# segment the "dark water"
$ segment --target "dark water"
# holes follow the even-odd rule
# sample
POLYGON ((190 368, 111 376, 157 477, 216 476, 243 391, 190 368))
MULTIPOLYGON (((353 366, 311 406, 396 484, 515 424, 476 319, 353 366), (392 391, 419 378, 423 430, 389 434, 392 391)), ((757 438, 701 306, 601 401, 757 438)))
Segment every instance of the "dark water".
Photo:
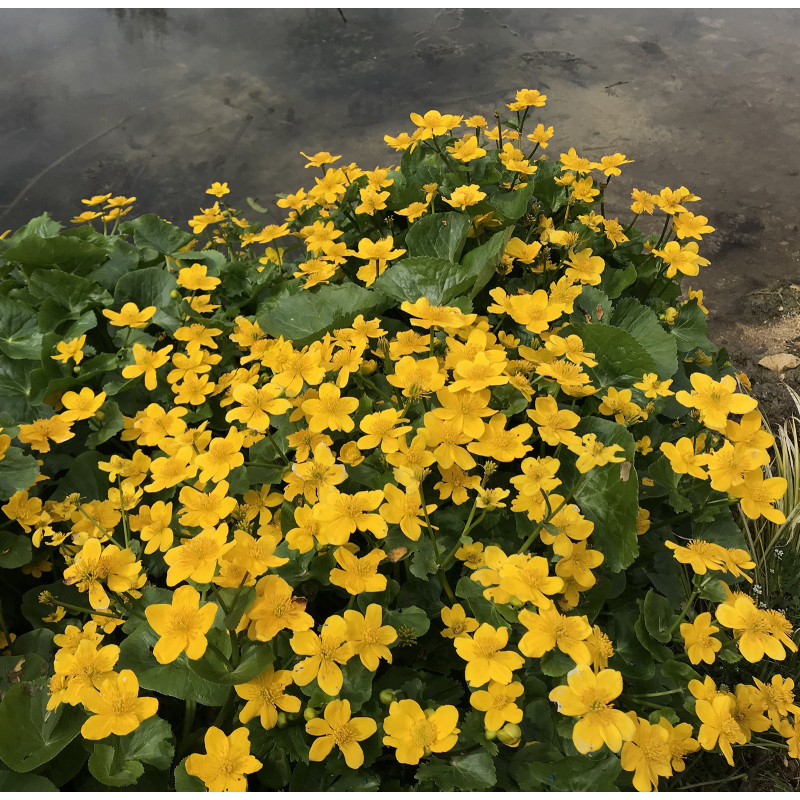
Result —
POLYGON ((18 226, 44 210, 65 221, 81 210, 79 198, 108 191, 138 196, 135 213, 154 212, 182 224, 210 199, 203 191, 214 180, 227 180, 233 190, 228 199, 242 207, 248 195, 270 205, 277 193, 313 183, 298 151, 329 150, 368 169, 399 158, 382 143, 383 134, 410 130, 409 111, 493 114, 520 87, 538 88, 550 97, 539 118, 557 129, 549 151, 556 156, 571 146, 593 158, 620 150, 636 162, 624 168, 613 212, 626 219, 630 187, 653 189, 684 184, 703 198, 702 209, 719 231, 704 241, 706 254, 727 265, 708 281, 736 294, 777 274, 799 274, 800 245, 796 214, 800 149, 800 13, 771 10, 397 10, 120 10, 0 10, 0 146, 0 231, 18 226))

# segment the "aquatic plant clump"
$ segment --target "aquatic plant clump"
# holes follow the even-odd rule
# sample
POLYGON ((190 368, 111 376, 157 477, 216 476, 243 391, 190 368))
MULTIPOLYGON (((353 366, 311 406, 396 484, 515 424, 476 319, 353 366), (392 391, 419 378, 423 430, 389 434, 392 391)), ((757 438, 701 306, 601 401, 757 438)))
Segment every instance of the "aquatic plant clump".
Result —
MULTIPOLYGON (((554 129, 537 119, 548 98, 525 88, 507 105, 511 118, 412 113, 413 132, 384 137, 401 163, 368 171, 327 152, 305 155, 309 185, 276 201, 283 221, 265 224, 226 203, 227 183, 209 187, 213 202, 188 221, 191 233, 152 214, 126 220, 136 199, 106 194, 87 198, 67 229, 44 215, 0 239, 0 509, 0 630, 0 784, 12 789, 246 790, 604 790, 690 787, 681 773, 717 753, 733 768, 741 745, 770 747, 800 757, 800 709, 779 662, 798 648, 792 620, 761 604, 750 575, 755 565, 731 511, 780 522, 785 479, 764 477, 771 445, 746 379, 707 338, 703 292, 679 285, 709 263, 698 251, 709 220, 689 210, 700 200, 687 189, 634 190, 624 220, 605 213, 627 156, 580 157, 574 148, 548 159, 554 129), (649 235, 635 223, 663 216, 649 235)), ((250 199, 252 213, 275 214, 250 199)))

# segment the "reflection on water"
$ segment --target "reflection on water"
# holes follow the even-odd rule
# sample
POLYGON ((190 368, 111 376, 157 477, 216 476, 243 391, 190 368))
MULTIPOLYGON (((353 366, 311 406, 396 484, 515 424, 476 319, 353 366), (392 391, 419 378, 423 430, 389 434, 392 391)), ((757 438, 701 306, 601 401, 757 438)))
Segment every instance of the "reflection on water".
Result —
POLYGON ((398 160, 381 138, 411 128, 407 113, 437 108, 444 112, 490 115, 520 87, 539 88, 551 98, 540 118, 557 129, 550 151, 557 154, 571 145, 593 157, 620 150, 635 160, 617 181, 617 213, 626 214, 629 188, 687 184, 704 199, 704 214, 724 220, 735 198, 737 213, 781 223, 792 178, 775 165, 795 163, 800 135, 799 100, 793 82, 800 59, 800 17, 793 11, 614 11, 499 9, 398 10, 394 9, 216 10, 115 9, 111 10, 0 10, 0 95, 5 113, 1 116, 0 230, 17 226, 45 209, 65 221, 79 210, 79 198, 107 191, 138 196, 137 210, 157 212, 181 224, 209 199, 202 192, 214 180, 229 181, 232 201, 243 208, 248 195, 269 206, 276 192, 293 190, 311 180, 298 151, 331 150, 368 168, 398 160))

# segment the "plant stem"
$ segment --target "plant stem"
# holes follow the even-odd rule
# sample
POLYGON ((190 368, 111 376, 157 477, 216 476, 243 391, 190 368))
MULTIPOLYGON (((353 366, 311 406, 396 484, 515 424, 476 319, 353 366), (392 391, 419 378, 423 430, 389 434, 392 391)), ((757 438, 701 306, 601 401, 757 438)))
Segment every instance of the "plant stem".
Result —
POLYGON ((530 535, 516 553, 520 554, 526 551, 535 540, 541 530, 554 516, 558 514, 561 509, 565 507, 567 503, 571 501, 575 493, 585 478, 585 474, 582 474, 578 479, 567 496, 558 507, 549 514, 543 521, 539 522, 530 535))
POLYGON ((700 586, 694 588, 692 592, 683 607, 680 614, 667 633, 667 634, 671 639, 674 632, 685 617, 694 601, 699 594, 702 587, 700 586))
POLYGON ((122 517, 124 534, 125 548, 128 549, 130 544, 130 535, 126 511, 124 508, 123 493, 120 475, 117 475, 117 481, 119 490, 120 506, 120 510, 122 517))
POLYGON ((188 741, 194 721, 195 717, 197 702, 193 699, 187 699, 185 702, 184 716, 182 730, 178 752, 179 754, 184 752, 188 745, 188 741))

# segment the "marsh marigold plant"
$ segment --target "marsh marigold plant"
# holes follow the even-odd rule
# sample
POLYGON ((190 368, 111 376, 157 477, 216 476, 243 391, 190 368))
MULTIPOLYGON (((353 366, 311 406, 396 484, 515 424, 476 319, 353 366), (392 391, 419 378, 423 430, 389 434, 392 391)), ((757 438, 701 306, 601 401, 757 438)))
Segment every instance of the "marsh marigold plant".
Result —
POLYGON ((751 575, 756 566, 731 511, 780 523, 785 479, 766 475, 772 436, 764 429, 747 381, 707 338, 703 293, 681 285, 710 264, 699 254, 709 219, 691 211, 700 200, 687 187, 634 189, 629 202, 613 187, 631 158, 613 151, 592 159, 558 143, 540 91, 522 88, 492 124, 479 114, 411 113, 411 130, 384 137, 393 163, 366 170, 329 151, 306 155, 307 184, 270 207, 230 205, 236 187, 216 181, 208 190, 214 202, 182 226, 151 215, 128 217, 136 198, 93 195, 66 229, 45 215, 0 239, 0 488, 4 521, 0 533, 0 756, 15 789, 245 790, 647 790, 689 786, 682 774, 706 759, 735 766, 743 745, 798 752, 799 705, 781 663, 798 650, 795 621, 761 603, 751 575))

